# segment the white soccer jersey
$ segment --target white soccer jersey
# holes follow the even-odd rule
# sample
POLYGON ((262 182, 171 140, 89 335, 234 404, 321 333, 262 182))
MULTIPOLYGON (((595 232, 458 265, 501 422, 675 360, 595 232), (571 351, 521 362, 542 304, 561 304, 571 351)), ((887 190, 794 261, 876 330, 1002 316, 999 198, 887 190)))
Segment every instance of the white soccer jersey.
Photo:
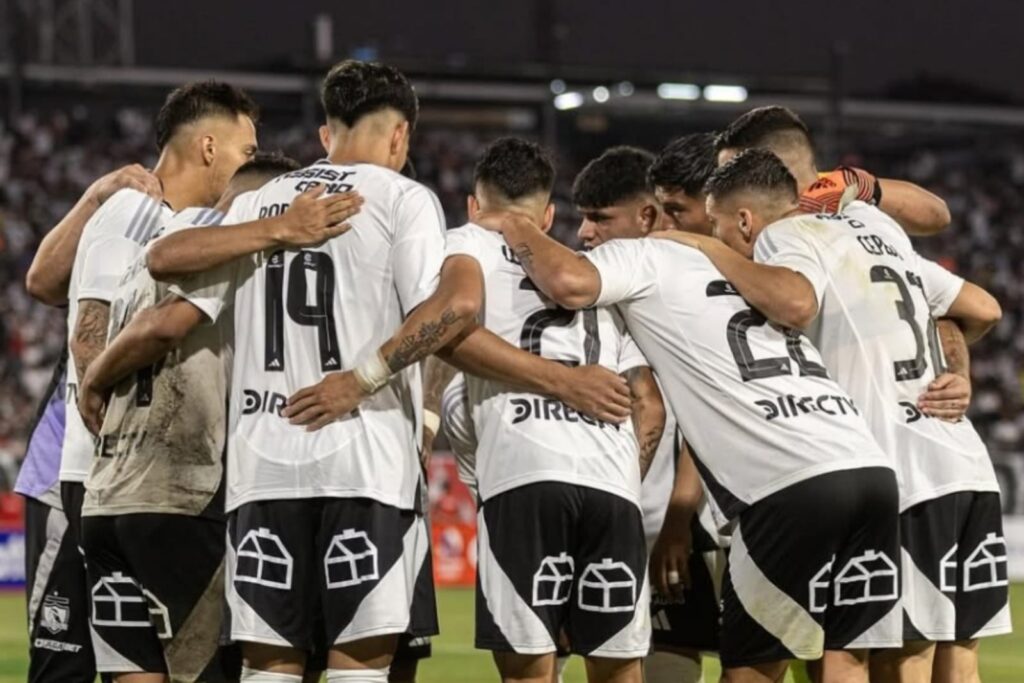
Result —
POLYGON ((602 288, 596 305, 618 305, 630 331, 658 375, 680 427, 688 440, 719 526, 724 526, 750 504, 790 485, 827 472, 871 466, 892 467, 871 436, 855 402, 827 375, 817 351, 803 338, 776 329, 746 303, 701 252, 665 239, 614 240, 585 253, 600 273, 602 288))
POLYGON ((953 423, 923 415, 917 408, 918 399, 945 364, 935 329, 935 318, 944 315, 963 287, 963 280, 917 254, 905 232, 881 210, 862 202, 853 202, 839 215, 799 216, 774 223, 761 234, 755 246, 756 261, 786 267, 804 275, 813 284, 820 311, 808 331, 830 372, 857 402, 882 449, 894 459, 901 486, 901 509, 956 491, 999 491, 989 453, 968 419, 953 423))
MULTIPOLYGON (((578 413, 557 399, 512 390, 508 385, 468 376, 466 382, 478 442, 476 472, 481 499, 485 501, 504 491, 538 481, 558 481, 601 489, 638 503, 640 485, 638 446, 630 420, 621 426, 604 423, 578 413)), ((620 373, 648 364, 627 334, 621 317, 606 309, 589 309, 577 312, 556 307, 538 291, 500 235, 473 224, 449 231, 447 256, 466 255, 478 261, 485 283, 484 326, 510 343, 545 358, 573 364, 598 364, 620 373)))
MULTIPOLYGON (((222 483, 231 336, 230 321, 227 317, 214 324, 201 326, 189 333, 175 349, 154 365, 134 373, 115 386, 107 406, 96 455, 85 483, 86 487, 82 516, 152 513, 223 516, 223 506, 217 495, 222 483)), ((168 292, 169 285, 154 280, 146 268, 146 253, 140 254, 125 273, 111 303, 108 343, 141 311, 158 304, 168 292)), ((189 208, 178 213, 153 236, 187 227, 218 224, 224 215, 210 208, 189 208)))
POLYGON ((254 500, 317 497, 364 497, 406 509, 414 509, 419 472, 416 416, 421 406, 418 368, 406 368, 350 415, 312 433, 291 424, 279 414, 289 396, 336 371, 353 368, 373 354, 395 332, 405 317, 435 290, 444 252, 444 219, 437 199, 426 187, 382 167, 364 164, 341 166, 323 160, 307 168, 281 175, 260 189, 237 197, 223 223, 239 223, 283 213, 297 194, 324 183, 329 194, 355 189, 366 199, 349 232, 314 248, 269 251, 243 258, 230 265, 193 278, 172 289, 215 320, 228 300, 235 302, 235 351, 229 427, 227 510, 254 500))
POLYGON ((647 473, 642 483, 641 492, 641 507, 643 514, 645 536, 649 552, 661 531, 674 486, 678 455, 683 443, 676 421, 670 409, 666 405, 666 417, 664 430, 647 473))
MULTIPOLYGON (((88 221, 83 229, 72 270, 68 295, 68 340, 75 333, 80 301, 90 299, 109 303, 113 299, 120 280, 142 250, 142 246, 159 226, 174 214, 168 206, 136 190, 123 189, 111 196, 88 221)), ((78 376, 73 354, 69 354, 67 373, 67 403, 65 436, 62 449, 60 481, 83 482, 88 474, 95 448, 95 440, 84 424, 78 411, 78 376)))

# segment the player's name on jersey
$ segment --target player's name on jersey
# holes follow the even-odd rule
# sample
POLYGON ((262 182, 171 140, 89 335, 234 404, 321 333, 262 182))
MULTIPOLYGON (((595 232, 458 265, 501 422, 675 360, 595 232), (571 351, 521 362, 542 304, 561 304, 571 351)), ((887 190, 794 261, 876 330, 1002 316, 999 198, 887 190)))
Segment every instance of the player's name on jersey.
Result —
POLYGON ((332 194, 347 192, 354 189, 354 184, 346 181, 357 174, 356 170, 341 170, 331 167, 324 167, 312 166, 283 175, 276 182, 287 181, 298 178, 301 182, 295 184, 294 189, 298 192, 303 192, 322 185, 326 186, 325 193, 332 194))
POLYGON ((608 426, 618 430, 620 426, 595 419, 581 413, 559 400, 536 397, 532 398, 511 398, 510 402, 514 410, 512 424, 518 424, 529 419, 574 423, 580 422, 603 429, 608 426))
POLYGON ((778 396, 774 399, 763 399, 754 402, 765 411, 765 417, 768 422, 780 418, 796 418, 802 415, 818 412, 833 416, 860 415, 859 411, 852 400, 848 397, 838 395, 798 396, 789 394, 778 396))

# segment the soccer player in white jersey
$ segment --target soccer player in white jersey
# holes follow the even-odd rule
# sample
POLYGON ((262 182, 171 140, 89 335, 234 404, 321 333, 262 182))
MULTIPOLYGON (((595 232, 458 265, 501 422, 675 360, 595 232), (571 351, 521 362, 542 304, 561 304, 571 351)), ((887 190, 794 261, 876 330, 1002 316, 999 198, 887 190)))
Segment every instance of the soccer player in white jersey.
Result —
POLYGON ((734 528, 723 596, 721 655, 727 681, 778 680, 790 659, 825 659, 824 681, 867 681, 867 648, 899 645, 900 625, 895 609, 899 595, 897 510, 898 489, 891 463, 875 442, 855 403, 828 375, 816 350, 801 336, 768 326, 701 253, 663 239, 613 240, 579 256, 546 237, 531 220, 515 216, 501 225, 504 238, 540 289, 564 306, 617 305, 638 345, 652 363, 689 445, 718 525, 734 528))
MULTIPOLYGON (((718 651, 719 636, 719 594, 725 557, 707 507, 703 502, 698 474, 673 417, 668 416, 662 438, 642 486, 641 499, 648 550, 651 554, 652 600, 652 644, 654 651, 644 661, 644 676, 649 683, 695 683, 702 680, 701 651, 718 651)), ((663 221, 662 207, 648 183, 649 174, 663 182, 662 195, 673 211, 668 220, 680 229, 703 229, 708 223, 703 207, 688 209, 691 199, 677 194, 694 183, 691 175, 711 172, 714 158, 713 142, 698 134, 673 143, 657 158, 642 149, 631 147, 613 147, 586 165, 573 182, 573 203, 583 218, 577 235, 587 250, 614 239, 642 238, 663 221)))
MULTIPOLYGON (((82 522, 83 546, 94 599, 93 624, 98 644, 98 669, 121 680, 167 680, 237 681, 241 665, 236 649, 220 649, 225 533, 222 467, 231 348, 231 326, 225 322, 199 328, 180 340, 165 332, 168 286, 151 279, 142 253, 125 273, 112 303, 110 340, 106 349, 93 361, 80 386, 81 413, 88 426, 98 429, 100 445, 87 479, 82 522), (112 592, 129 603, 143 606, 136 615, 102 600, 112 592), (96 425, 95 404, 110 393, 102 425, 96 425), (151 624, 145 626, 148 603, 151 624)), ((185 227, 218 224, 236 196, 258 188, 273 177, 300 167, 295 161, 271 155, 259 155, 239 168, 214 208, 184 208, 160 228, 156 236, 185 227)))
POLYGON ((797 216, 787 187, 764 187, 758 177, 785 168, 769 150, 751 150, 734 157, 709 183, 709 208, 724 244, 704 240, 698 243, 748 299, 772 321, 806 330, 821 351, 827 367, 857 400, 880 444, 893 457, 900 475, 906 648, 900 653, 882 653, 872 665, 880 680, 927 681, 977 680, 977 638, 1010 632, 1005 542, 1003 538, 998 485, 987 450, 968 420, 935 417, 965 409, 962 400, 922 397, 944 372, 944 356, 934 320, 941 316, 959 325, 952 337, 942 336, 959 357, 967 354, 959 345, 977 340, 1000 319, 999 304, 983 290, 918 255, 899 226, 877 208, 856 200, 837 215, 797 216))

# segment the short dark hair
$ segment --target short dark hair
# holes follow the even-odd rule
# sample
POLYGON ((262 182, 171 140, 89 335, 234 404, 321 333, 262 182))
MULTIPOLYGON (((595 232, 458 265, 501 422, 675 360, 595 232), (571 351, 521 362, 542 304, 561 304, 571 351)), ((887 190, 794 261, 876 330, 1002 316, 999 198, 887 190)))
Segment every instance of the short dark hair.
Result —
POLYGON ((392 109, 403 115, 411 127, 415 127, 418 116, 418 99, 412 86, 404 75, 397 69, 384 63, 346 60, 331 68, 324 79, 321 90, 321 102, 327 118, 339 121, 348 127, 354 126, 362 117, 386 109, 392 109))
POLYGON ((742 150, 758 147, 772 147, 783 141, 796 140, 804 143, 813 150, 813 142, 809 129, 796 113, 789 109, 781 106, 765 106, 748 111, 732 122, 717 138, 715 144, 716 153, 726 149, 742 150))
POLYGON ((675 189, 680 189, 688 195, 696 198, 700 196, 708 179, 717 166, 715 145, 716 135, 712 133, 696 133, 673 139, 656 158, 650 168, 648 178, 652 186, 675 189))
POLYGON ((720 199, 739 191, 750 190, 773 193, 784 192, 795 201, 799 197, 796 180, 778 156, 766 149, 750 149, 742 152, 713 172, 705 185, 704 192, 708 195, 720 199))
POLYGON ((514 201, 522 197, 541 192, 550 193, 554 184, 555 168, 549 153, 540 145, 520 138, 510 137, 501 137, 490 143, 475 166, 474 177, 474 186, 480 184, 498 191, 508 200, 514 201))
POLYGON ((209 80, 185 84, 170 92, 156 117, 155 128, 157 149, 161 151, 181 127, 210 115, 222 115, 233 117, 240 115, 248 116, 255 123, 258 119, 259 111, 257 105, 243 90, 224 82, 209 80))
POLYGON ((257 151, 251 159, 238 168, 233 177, 234 179, 246 176, 250 174, 271 177, 275 177, 301 168, 301 164, 295 160, 279 152, 271 152, 257 151))
POLYGON ((598 209, 608 207, 650 191, 647 181, 647 170, 654 158, 653 154, 640 148, 628 146, 616 146, 607 150, 587 164, 577 176, 572 186, 572 202, 579 207, 598 209))

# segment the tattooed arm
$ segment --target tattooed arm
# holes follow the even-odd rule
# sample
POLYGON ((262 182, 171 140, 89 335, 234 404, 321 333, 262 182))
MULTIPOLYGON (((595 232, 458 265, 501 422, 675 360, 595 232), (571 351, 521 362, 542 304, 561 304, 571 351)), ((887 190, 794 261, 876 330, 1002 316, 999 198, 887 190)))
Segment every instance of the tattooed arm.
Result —
MULTIPOLYGON (((442 267, 437 290, 411 313, 396 333, 378 349, 379 358, 393 374, 431 355, 456 337, 477 315, 482 304, 483 292, 483 279, 478 263, 472 257, 457 255, 446 259, 442 267)), ((291 396, 282 415, 297 425, 306 425, 308 430, 314 431, 350 413, 368 393, 360 386, 354 371, 328 374, 320 383, 301 390, 291 396)))
POLYGON ((84 378, 87 370, 92 361, 103 351, 106 343, 109 321, 109 303, 92 299, 88 299, 79 301, 79 308, 74 332, 71 337, 70 348, 78 379, 84 378))
POLYGON ((435 356, 430 356, 424 362, 423 374, 424 396, 423 405, 425 419, 421 459, 425 467, 429 461, 435 439, 437 435, 435 428, 430 425, 427 417, 428 413, 432 413, 436 420, 440 420, 442 397, 445 389, 451 382, 457 373, 457 369, 435 356))
POLYGON ((968 409, 972 393, 970 374, 970 358, 964 333, 955 321, 943 318, 937 321, 937 330, 942 350, 946 360, 946 370, 935 378, 918 400, 918 407, 927 415, 954 422, 960 420, 968 409))
POLYGON ((666 415, 663 400, 652 371, 649 367, 639 366, 626 371, 623 375, 627 381, 633 399, 632 416, 634 429, 639 445, 641 479, 646 477, 664 430, 666 415))

